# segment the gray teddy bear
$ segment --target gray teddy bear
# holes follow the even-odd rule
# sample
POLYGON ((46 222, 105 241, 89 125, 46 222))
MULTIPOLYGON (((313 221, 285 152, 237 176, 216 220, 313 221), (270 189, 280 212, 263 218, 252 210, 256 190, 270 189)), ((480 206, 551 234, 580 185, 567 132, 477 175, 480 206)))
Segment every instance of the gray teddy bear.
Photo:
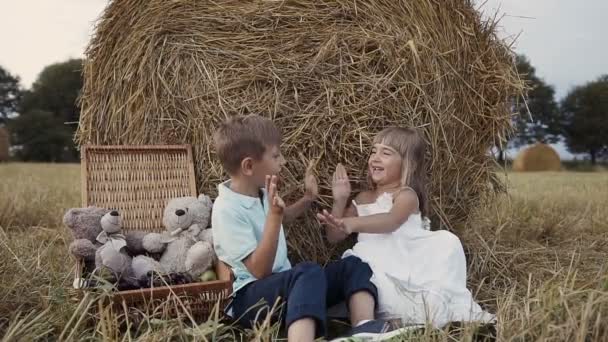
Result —
POLYGON ((95 257, 95 265, 97 270, 108 269, 114 277, 118 280, 132 277, 131 265, 132 259, 127 250, 126 236, 122 234, 122 222, 121 217, 117 211, 111 211, 103 216, 100 221, 102 229, 102 232, 97 236, 96 241, 102 245, 96 250, 95 257))
POLYGON ((67 211, 63 218, 63 222, 70 230, 74 239, 69 246, 69 251, 75 258, 84 262, 86 270, 91 271, 95 268, 95 258, 96 252, 101 244, 96 240, 98 235, 103 231, 101 225, 101 218, 110 210, 91 206, 86 208, 74 208, 67 211))
POLYGON ((140 278, 152 271, 163 274, 188 273, 192 278, 197 279, 214 265, 216 257, 213 247, 212 229, 207 229, 210 222, 212 203, 209 197, 201 194, 198 198, 189 196, 171 199, 165 208, 163 216, 163 224, 167 231, 163 233, 149 233, 143 239, 143 246, 146 251, 153 254, 162 253, 158 264, 154 259, 143 256, 136 257, 132 262, 136 277, 140 278))
MULTIPOLYGON (((95 263, 95 255, 97 250, 102 244, 96 240, 99 235, 102 231, 101 218, 111 210, 90 206, 85 208, 73 208, 68 210, 63 218, 64 225, 70 229, 73 239, 69 246, 69 251, 75 258, 84 260, 86 266, 92 266, 87 270, 92 270, 95 263)), ((148 233, 143 231, 130 231, 125 234, 128 253, 132 256, 144 253, 145 251, 142 244, 143 238, 148 233)))
MULTIPOLYGON (((138 250, 143 250, 141 241, 145 233, 139 232, 132 232, 125 235, 121 234, 121 218, 118 212, 92 206, 85 208, 74 208, 67 211, 63 219, 64 224, 71 230, 74 240, 70 243, 69 252, 76 258, 83 261, 86 274, 96 273, 104 274, 111 273, 109 278, 117 282, 122 282, 125 286, 132 287, 137 286, 131 267, 131 254, 137 253, 138 250)), ((88 283, 76 276, 73 286, 80 289, 88 283)))
MULTIPOLYGON (((71 231, 74 239, 69 247, 70 253, 75 257, 84 261, 86 272, 90 273, 101 268, 109 269, 129 287, 148 283, 151 272, 162 274, 187 274, 194 279, 199 279, 202 274, 213 267, 216 257, 213 247, 212 229, 205 229, 209 226, 212 203, 209 197, 202 195, 198 197, 183 197, 172 199, 164 209, 163 224, 167 231, 161 234, 138 231, 130 231, 122 235, 120 231, 121 223, 119 213, 98 207, 74 208, 67 211, 63 219, 64 223, 71 231), (145 254, 160 255, 159 261, 145 254)), ((73 286, 80 289, 85 283, 77 277, 73 286)))

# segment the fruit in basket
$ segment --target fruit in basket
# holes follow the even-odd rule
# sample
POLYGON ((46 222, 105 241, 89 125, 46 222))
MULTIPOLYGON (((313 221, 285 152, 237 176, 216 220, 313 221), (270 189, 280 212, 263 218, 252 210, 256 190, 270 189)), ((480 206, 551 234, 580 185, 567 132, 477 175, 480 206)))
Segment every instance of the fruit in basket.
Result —
POLYGON ((187 273, 176 273, 164 274, 153 272, 151 272, 139 278, 139 286, 142 288, 157 287, 188 284, 196 281, 187 273))
POLYGON ((205 282, 217 280, 218 279, 216 273, 212 270, 208 270, 202 274, 199 278, 201 282, 205 282))

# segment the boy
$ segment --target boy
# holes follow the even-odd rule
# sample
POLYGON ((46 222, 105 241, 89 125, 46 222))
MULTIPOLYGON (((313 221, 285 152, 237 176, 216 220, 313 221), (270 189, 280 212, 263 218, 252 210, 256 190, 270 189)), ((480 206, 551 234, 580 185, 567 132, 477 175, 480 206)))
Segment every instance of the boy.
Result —
POLYGON ((292 268, 287 256, 287 249, 282 222, 292 220, 306 211, 317 196, 317 182, 308 172, 305 181, 306 195, 292 206, 287 208, 278 194, 277 176, 285 162, 280 150, 281 133, 271 120, 255 115, 243 117, 234 117, 222 124, 214 134, 214 141, 217 154, 230 179, 217 187, 219 192, 212 211, 212 225, 214 229, 214 247, 219 258, 230 266, 235 277, 232 307, 233 315, 244 327, 252 327, 256 320, 263 321, 273 305, 279 300, 285 305, 273 318, 280 318, 287 328, 288 341, 311 341, 317 336, 324 335, 327 307, 347 300, 354 332, 368 334, 385 332, 388 325, 374 318, 377 290, 370 280, 372 273, 369 266, 356 257, 347 258, 330 264, 324 269, 314 263, 301 263, 292 268), (262 301, 265 308, 254 307, 262 301))

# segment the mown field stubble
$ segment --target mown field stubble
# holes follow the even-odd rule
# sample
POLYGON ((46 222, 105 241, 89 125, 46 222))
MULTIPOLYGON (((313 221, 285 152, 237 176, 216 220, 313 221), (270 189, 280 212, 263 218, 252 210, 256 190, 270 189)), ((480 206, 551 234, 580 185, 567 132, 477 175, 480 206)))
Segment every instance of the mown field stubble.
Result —
MULTIPOLYGON (((466 247, 469 265, 469 284, 477 299, 499 317, 498 339, 508 341, 546 340, 559 341, 599 341, 608 339, 608 280, 605 269, 608 244, 608 172, 557 172, 553 173, 509 173, 505 175, 509 193, 489 201, 482 207, 475 210, 468 225, 457 232, 466 247)), ((151 320, 128 332, 118 330, 116 324, 105 319, 95 324, 83 319, 85 306, 71 300, 68 291, 73 279, 73 263, 66 252, 71 237, 61 221, 66 209, 80 205, 79 165, 9 163, 0 165, 0 259, 0 333, 5 341, 47 339, 80 340, 84 339, 137 340, 234 340, 238 332, 229 325, 218 324, 213 320, 194 327, 175 321, 151 320)), ((473 329, 465 327, 461 332, 426 331, 395 340, 443 341, 470 340, 473 329)), ((263 325, 254 331, 246 332, 244 339, 272 340, 277 334, 277 326, 263 325)))

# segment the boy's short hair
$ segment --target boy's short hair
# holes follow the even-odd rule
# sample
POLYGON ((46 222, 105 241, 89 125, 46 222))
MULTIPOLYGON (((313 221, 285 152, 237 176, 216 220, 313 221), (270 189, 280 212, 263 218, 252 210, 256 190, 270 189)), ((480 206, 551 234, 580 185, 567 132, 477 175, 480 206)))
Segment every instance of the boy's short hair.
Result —
POLYGON ((282 138, 280 130, 276 126, 271 120, 260 116, 251 114, 253 115, 231 117, 220 125, 215 132, 213 137, 216 152, 225 171, 230 175, 235 174, 240 167, 242 160, 249 157, 257 160, 261 159, 268 146, 280 146, 282 138))

